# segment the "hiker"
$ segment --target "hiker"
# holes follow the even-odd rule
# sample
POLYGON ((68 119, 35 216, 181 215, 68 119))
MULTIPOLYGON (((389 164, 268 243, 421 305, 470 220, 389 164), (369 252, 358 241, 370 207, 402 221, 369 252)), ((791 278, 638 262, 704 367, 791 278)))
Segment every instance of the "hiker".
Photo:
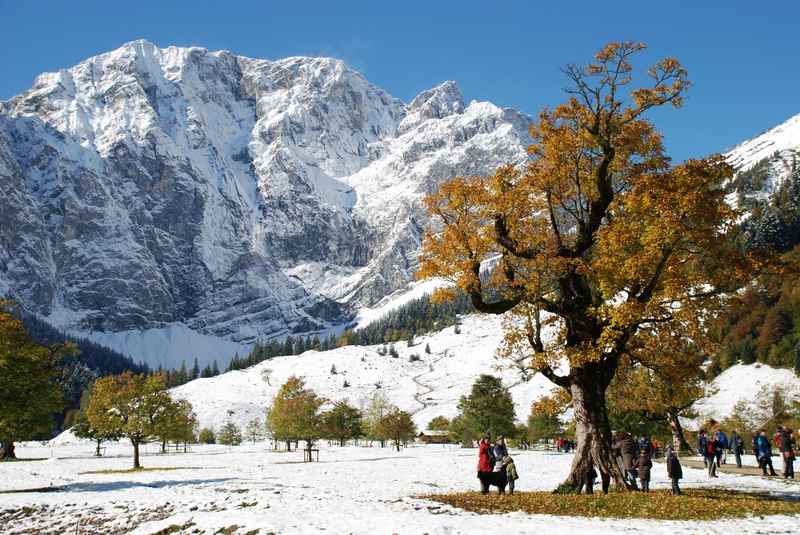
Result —
POLYGON ((504 436, 500 435, 497 439, 493 448, 492 451, 493 456, 496 461, 496 463, 494 467, 494 471, 498 471, 505 467, 501 464, 503 459, 508 456, 508 449, 506 445, 504 436))
POLYGON ((768 476, 767 469, 769 467, 769 476, 775 476, 777 475, 773 467, 771 458, 772 456, 772 450, 770 442, 765 431, 761 430, 756 438, 755 449, 755 453, 764 476, 768 476))
POLYGON ((647 437, 643 436, 638 439, 638 448, 640 452, 643 451, 649 456, 652 456, 653 450, 653 445, 647 437))
POLYGON ((681 493, 679 486, 679 480, 682 479, 682 468, 676 453, 673 449, 672 445, 667 445, 665 452, 665 456, 668 476, 671 480, 672 484, 672 495, 680 495, 681 493))
POLYGON ((644 450, 640 450, 640 454, 636 464, 638 474, 643 492, 649 492, 649 486, 652 462, 648 453, 644 450))
POLYGON ((744 452, 744 443, 743 439, 739 436, 737 430, 734 430, 731 434, 729 445, 730 450, 734 454, 737 468, 742 468, 741 456, 744 452))
POLYGON ((512 457, 506 455, 503 459, 502 463, 505 467, 508 483, 509 490, 509 494, 514 494, 515 482, 519 477, 512 457))
POLYGON ((618 440, 615 446, 622 458, 624 472, 631 485, 634 490, 639 490, 636 482, 637 474, 636 469, 634 465, 638 456, 638 445, 629 432, 624 432, 618 440))
POLYGON ((793 465, 795 458, 793 432, 788 426, 779 427, 781 438, 780 442, 781 442, 780 450, 782 455, 784 466, 783 476, 787 479, 794 479, 794 469, 793 465))
POLYGON ((494 464, 492 461, 491 450, 490 435, 487 433, 481 440, 479 443, 479 458, 478 463, 477 476, 481 483, 481 494, 488 494, 489 490, 489 479, 485 476, 492 473, 494 464))
POLYGON ((727 437, 722 430, 718 430, 715 434, 716 438, 719 440, 721 447, 717 455, 718 465, 726 464, 726 453, 729 448, 729 442, 727 437))
POLYGON ((710 478, 717 478, 718 476, 716 472, 721 458, 721 453, 722 447, 716 433, 707 438, 707 458, 708 474, 710 478))
POLYGON ((708 467, 708 457, 707 453, 708 439, 705 430, 701 429, 698 434, 697 449, 700 454, 703 458, 705 468, 708 467))

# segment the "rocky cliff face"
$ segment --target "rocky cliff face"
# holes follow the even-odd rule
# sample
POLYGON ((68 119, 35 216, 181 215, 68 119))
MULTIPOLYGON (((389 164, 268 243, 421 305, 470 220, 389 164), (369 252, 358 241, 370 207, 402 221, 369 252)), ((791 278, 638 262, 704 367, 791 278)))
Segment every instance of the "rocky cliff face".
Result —
POLYGON ((456 174, 490 173, 500 163, 524 161, 528 118, 482 101, 465 105, 458 87, 451 81, 422 93, 408 105, 391 96, 336 59, 294 57, 274 62, 196 48, 160 48, 139 40, 60 72, 40 75, 28 91, 0 105, 0 290, 62 327, 89 332, 138 331, 180 323, 196 331, 238 342, 292 333, 321 331, 346 322, 357 307, 373 305, 411 280, 426 219, 420 200, 443 180, 456 174))

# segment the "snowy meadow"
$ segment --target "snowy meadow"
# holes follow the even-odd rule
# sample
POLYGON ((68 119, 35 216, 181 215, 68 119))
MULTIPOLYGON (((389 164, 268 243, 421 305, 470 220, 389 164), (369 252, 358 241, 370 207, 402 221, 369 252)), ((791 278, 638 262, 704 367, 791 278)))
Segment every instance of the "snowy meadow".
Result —
MULTIPOLYGON (((193 446, 188 453, 157 454, 157 444, 148 445, 143 451, 143 471, 129 472, 131 448, 126 443, 111 443, 101 458, 94 457, 91 442, 56 446, 25 442, 18 447, 19 458, 36 460, 0 463, 0 533, 146 533, 410 533, 449 534, 486 532, 502 529, 503 533, 530 533, 545 529, 550 533, 574 533, 589 529, 596 533, 624 533, 644 530, 649 533, 796 533, 800 519, 795 516, 754 517, 708 522, 686 522, 619 519, 609 520, 518 513, 479 515, 418 498, 423 495, 478 489, 475 474, 477 451, 450 445, 411 446, 398 452, 391 448, 320 445, 320 463, 302 463, 302 452, 272 452, 266 442, 230 447, 217 445, 193 446)), ((521 478, 517 483, 517 490, 550 490, 560 483, 572 460, 569 454, 526 451, 513 451, 521 478)), ((723 474, 712 485, 717 488, 781 493, 800 499, 800 485, 754 477, 723 474)), ((683 488, 710 486, 704 471, 684 468, 683 488)), ((664 465, 654 464, 652 487, 669 488, 664 465)))

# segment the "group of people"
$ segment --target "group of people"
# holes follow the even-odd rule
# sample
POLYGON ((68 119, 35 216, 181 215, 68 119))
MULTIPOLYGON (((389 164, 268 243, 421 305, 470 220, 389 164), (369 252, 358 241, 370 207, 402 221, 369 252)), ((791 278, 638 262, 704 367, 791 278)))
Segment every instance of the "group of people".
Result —
MULTIPOLYGON (((634 490, 639 490, 638 478, 642 491, 649 492, 649 485, 651 477, 652 459, 658 447, 656 442, 644 436, 635 439, 631 433, 623 431, 617 434, 612 443, 612 450, 621 466, 627 482, 634 490)), ((676 481, 673 485, 673 490, 677 489, 676 481)))
MULTIPOLYGON (((788 479, 794 479, 795 443, 793 430, 787 426, 779 426, 771 442, 764 429, 759 430, 753 435, 752 450, 764 475, 777 476, 772 463, 773 451, 773 445, 780 451, 784 468, 783 476, 788 479)), ((716 429, 708 433, 702 428, 698 435, 698 452, 702 456, 710 477, 717 477, 717 470, 719 466, 726 463, 727 451, 735 456, 736 466, 741 469, 742 465, 741 457, 745 452, 744 441, 735 429, 729 439, 722 430, 716 429)))
POLYGON ((757 434, 753 436, 753 450, 755 454, 764 475, 777 476, 772 463, 772 445, 774 444, 780 453, 783 460, 783 476, 787 479, 795 479, 793 462, 796 461, 794 431, 786 425, 777 427, 777 431, 773 437, 772 443, 764 430, 759 430, 757 434))
POLYGON ((490 434, 486 433, 479 443, 478 478, 481 485, 481 493, 487 494, 491 485, 497 486, 500 494, 504 494, 507 485, 510 494, 514 494, 515 482, 519 477, 513 458, 509 454, 505 438, 501 434, 493 444, 490 434))

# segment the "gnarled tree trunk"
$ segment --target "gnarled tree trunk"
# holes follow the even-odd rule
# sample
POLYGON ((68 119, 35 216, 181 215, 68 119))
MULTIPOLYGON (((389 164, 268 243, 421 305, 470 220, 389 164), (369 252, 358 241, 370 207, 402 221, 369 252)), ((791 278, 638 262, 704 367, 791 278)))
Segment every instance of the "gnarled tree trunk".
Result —
POLYGON ((572 371, 570 378, 570 389, 576 425, 576 439, 577 443, 570 472, 560 489, 567 492, 579 492, 585 485, 593 465, 600 478, 603 492, 607 493, 612 479, 618 488, 627 488, 624 476, 613 454, 611 447, 612 440, 605 399, 608 382, 603 376, 603 370, 600 365, 588 364, 572 371))
POLYGON ((671 410, 667 410, 667 418, 670 425, 673 437, 673 448, 678 452, 692 452, 692 448, 686 440, 683 429, 678 417, 677 411, 671 410))

